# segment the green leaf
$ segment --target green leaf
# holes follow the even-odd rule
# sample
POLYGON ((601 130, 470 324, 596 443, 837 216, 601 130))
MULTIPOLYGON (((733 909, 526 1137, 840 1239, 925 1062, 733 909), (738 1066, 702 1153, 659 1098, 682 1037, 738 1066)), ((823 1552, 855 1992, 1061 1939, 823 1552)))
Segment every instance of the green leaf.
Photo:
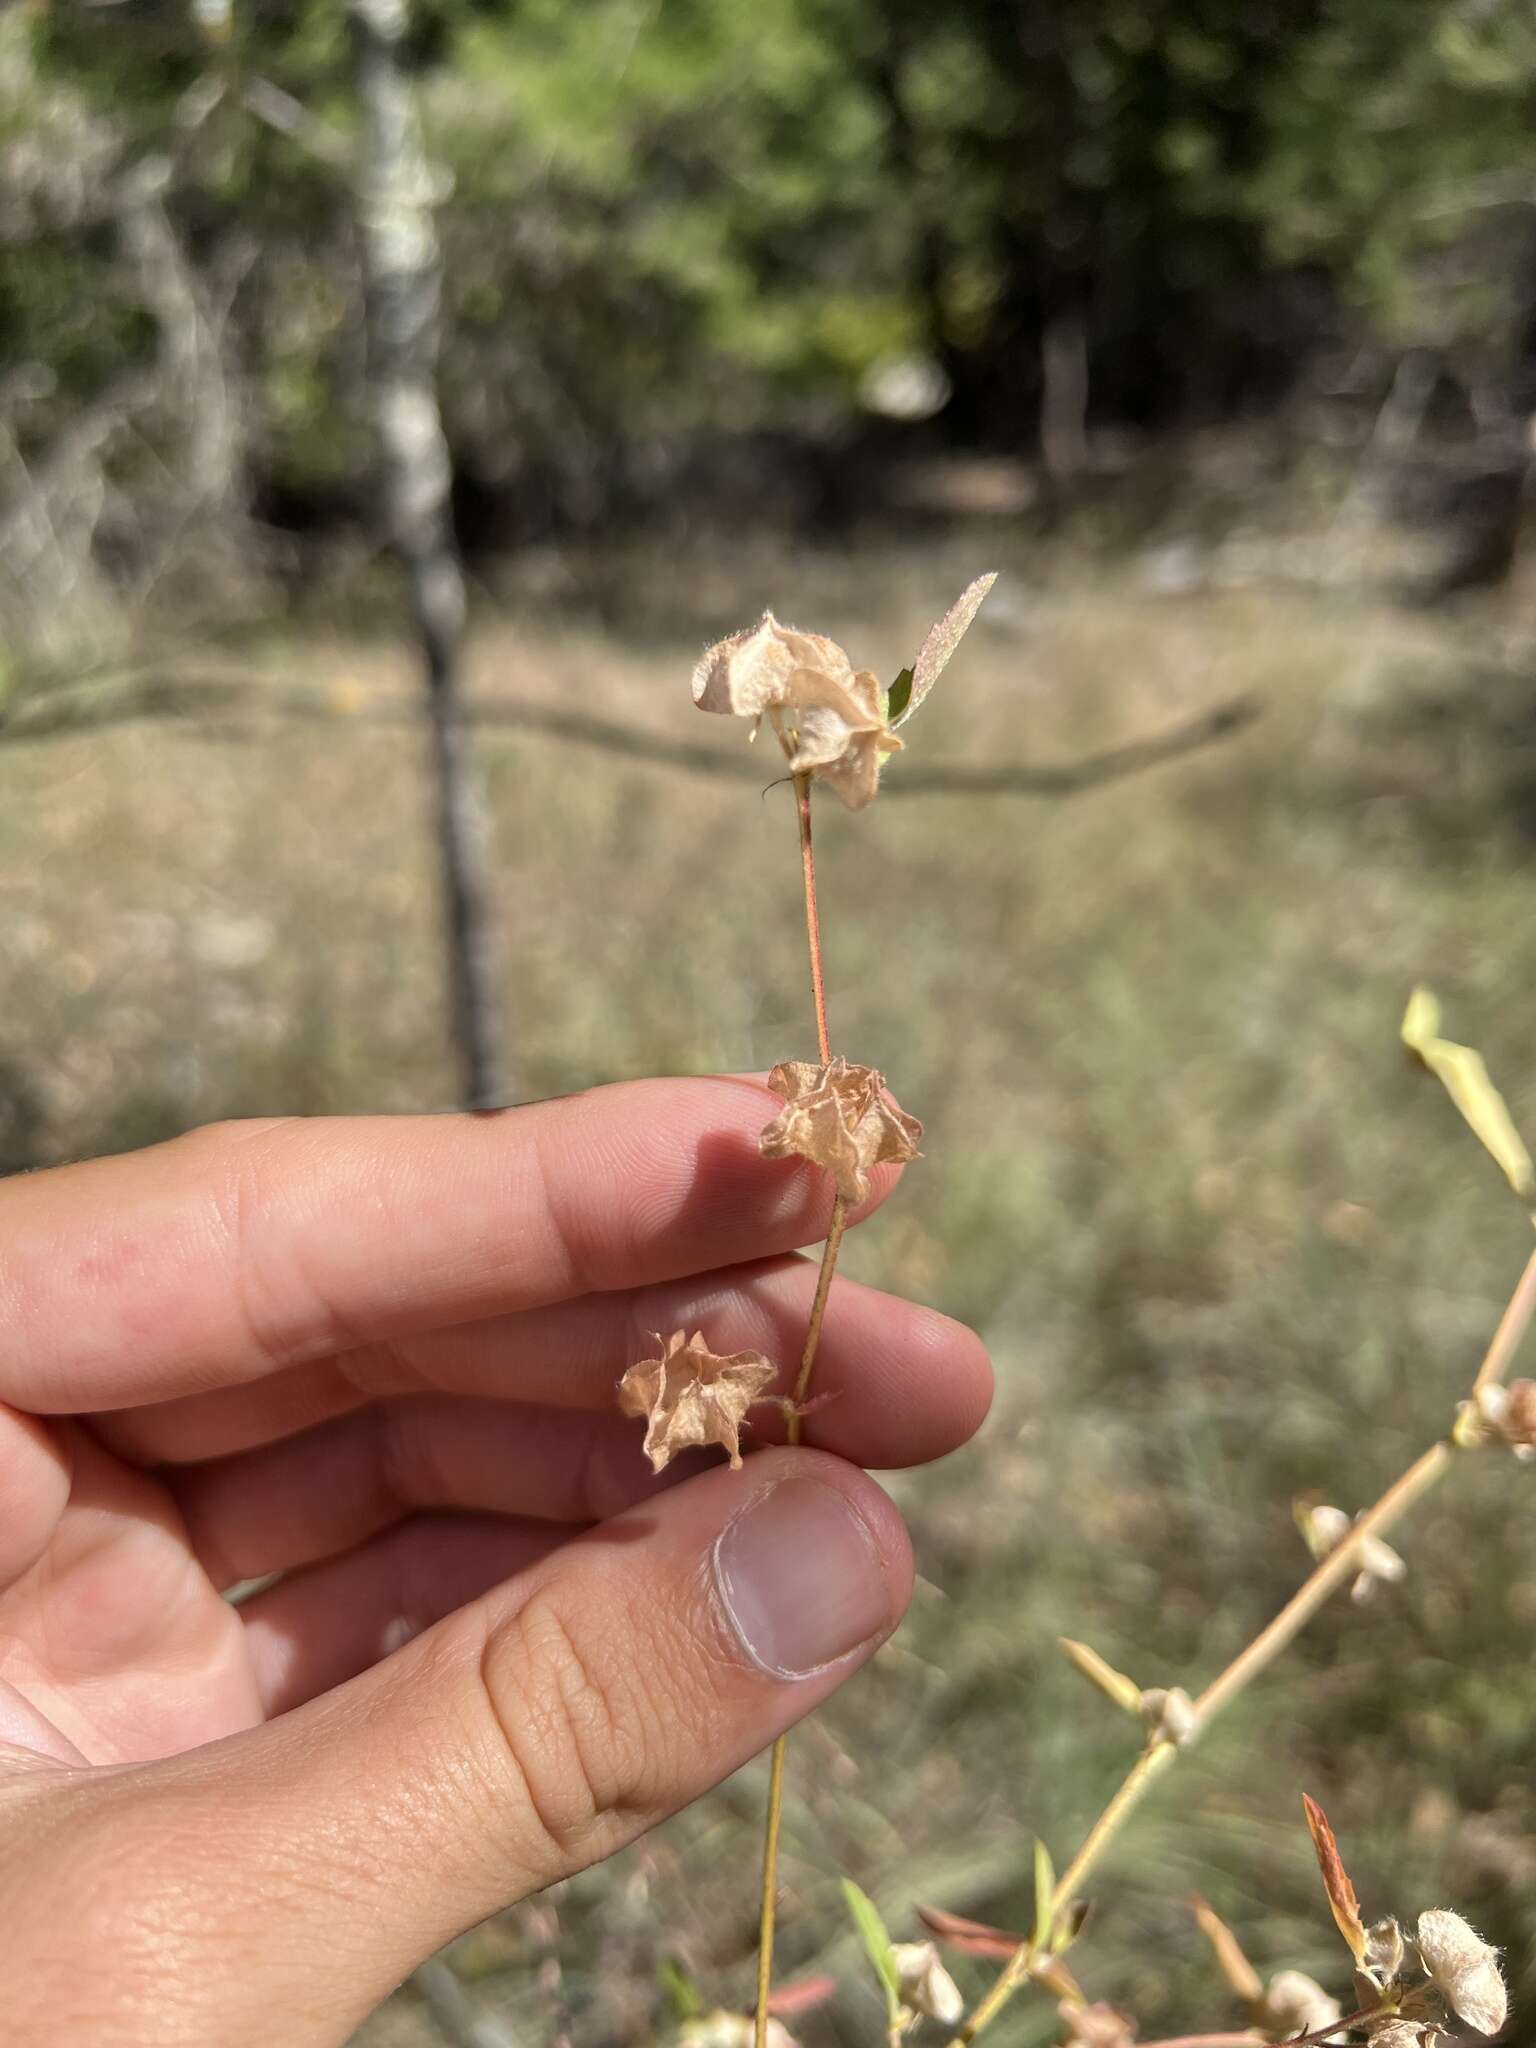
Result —
POLYGON ((701 1993, 693 1978, 675 1959, 668 1958, 663 1960, 658 1971, 659 1982, 673 2020, 682 2023, 702 2015, 704 2007, 701 1993))
POLYGON ((865 1893, 846 1877, 842 1882, 842 1890, 849 1910, 885 1994, 889 2019, 894 2023, 901 2010, 898 1979, 889 1936, 878 1910, 865 1893))
POLYGON ((886 717, 888 723, 893 724, 899 722, 906 710, 912 694, 914 672, 911 667, 905 667, 898 675, 891 686, 887 696, 886 717))
POLYGON ((1033 1946, 1038 1953, 1049 1951, 1052 1919, 1052 1905, 1055 1888, 1055 1871, 1050 1854, 1043 1842, 1037 1839, 1034 1845, 1035 1919, 1033 1946))

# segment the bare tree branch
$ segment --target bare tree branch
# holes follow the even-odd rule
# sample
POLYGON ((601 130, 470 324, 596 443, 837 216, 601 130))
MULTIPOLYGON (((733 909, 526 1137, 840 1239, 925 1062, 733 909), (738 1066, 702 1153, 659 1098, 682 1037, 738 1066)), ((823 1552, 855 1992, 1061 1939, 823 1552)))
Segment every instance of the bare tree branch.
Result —
MULTIPOLYGON (((80 691, 58 686, 0 713, 0 745, 39 742, 135 721, 221 719, 254 728, 273 715, 335 725, 409 725, 419 716, 413 699, 385 694, 344 710, 327 690, 271 685, 242 678, 154 677, 80 691)), ((1242 731, 1262 713, 1258 697, 1241 694, 1160 731, 1075 761, 1050 764, 1006 763, 986 766, 945 762, 894 769, 882 787, 882 796, 965 794, 1064 797, 1184 756, 1242 731)), ((674 740, 638 727, 557 706, 503 698, 463 700, 457 714, 464 725, 526 731, 655 766, 763 786, 777 779, 778 757, 674 740)))

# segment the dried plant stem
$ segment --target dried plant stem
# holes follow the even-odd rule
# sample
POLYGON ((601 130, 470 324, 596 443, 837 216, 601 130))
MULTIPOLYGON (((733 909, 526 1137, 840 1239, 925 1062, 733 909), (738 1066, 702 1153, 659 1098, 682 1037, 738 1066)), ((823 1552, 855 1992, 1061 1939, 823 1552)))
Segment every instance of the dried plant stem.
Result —
MULTIPOLYGON (((1254 2048, 1255 2034, 1251 2029, 1245 2032, 1218 2032, 1167 2038, 1149 2043, 1141 2044, 1141 2048, 1254 2048)), ((1287 2040, 1282 2048, 1313 2048, 1313 2045, 1334 2040, 1340 2034, 1372 2017, 1372 2013, 1362 2010, 1347 2015, 1322 2028, 1287 2040)))
MULTIPOLYGON (((787 1738, 782 1736, 772 1745, 762 1865, 754 2036, 754 2048, 766 2048, 772 1975, 777 1889, 777 1873, 787 1738)), ((831 1059, 825 995, 811 819, 809 775, 794 776, 802 865, 806 924, 819 1054, 823 1066, 831 1059)), ((801 1408, 808 1396, 830 1290, 847 1221, 846 1204, 840 1194, 834 1199, 786 1431, 790 1445, 801 1440, 801 1408)))
MULTIPOLYGON (((1457 1452, 1452 1439, 1435 1442, 1358 1519, 1338 1545, 1322 1559, 1288 1602, 1193 1702, 1197 1730, 1201 1730, 1286 1648, 1344 1581, 1359 1570, 1359 1553, 1369 1537, 1385 1532, 1443 1476, 1457 1452)), ((1141 1798, 1179 1755, 1176 1743, 1155 1740, 1139 1757, 1093 1825, 1053 1891, 1046 1924, 1054 1926, 1079 1893, 1087 1877, 1141 1798)), ((1474 1391, 1498 1380, 1508 1367, 1536 1312, 1536 1255, 1531 1254, 1472 1382, 1474 1391)), ((1037 1959, 1032 1944, 1019 1948, 950 2041, 949 2048, 964 2048, 977 2037, 1033 1972, 1037 1959)), ((1198 2037, 1210 2048, 1226 2036, 1198 2037)), ((1158 2048, 1180 2048, 1180 2044, 1164 2043, 1158 2048)))
POLYGON ((812 834, 810 775, 797 773, 793 779, 796 794, 804 888, 805 911, 812 986, 820 1060, 824 1066, 831 1058, 825 994, 812 834))

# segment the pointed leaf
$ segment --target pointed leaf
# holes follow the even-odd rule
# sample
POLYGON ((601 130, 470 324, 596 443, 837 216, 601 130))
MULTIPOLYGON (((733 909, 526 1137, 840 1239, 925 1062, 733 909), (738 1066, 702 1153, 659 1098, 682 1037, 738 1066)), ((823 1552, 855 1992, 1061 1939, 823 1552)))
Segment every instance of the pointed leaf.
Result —
POLYGON ((1071 1900, 1056 1918, 1051 1938, 1052 1955, 1061 1956, 1077 1941, 1093 1910, 1092 1900, 1071 1900))
POLYGON ((841 1881, 844 1898, 885 1995, 889 2020, 895 2022, 901 2010, 899 1981, 890 1938, 877 1908, 864 1892, 846 1877, 841 1881))
POLYGON ((991 572, 970 583, 941 619, 931 627, 913 663, 909 700, 899 715, 893 709, 890 719, 892 726, 901 724, 917 710, 946 666, 996 579, 996 572, 991 572))
POLYGON ((1027 1937, 939 1909, 920 1907, 916 1910, 920 1920, 936 1938, 960 1952, 996 1960, 1006 1960, 1027 1944, 1027 1937))
POLYGON ((1246 1957, 1232 1931, 1201 1896, 1193 1895, 1191 1905, 1198 1925, 1210 1943, 1223 1976, 1234 1993, 1245 2002, 1256 2004, 1263 2001, 1264 1985, 1246 1957))
POLYGON ((773 1989, 767 2002, 769 2012, 777 2017, 791 2016, 817 2008, 833 1997, 838 1989, 837 1980, 829 1975, 822 1974, 796 1980, 773 1989))
POLYGON ((704 2011, 703 1999, 695 1981, 685 1968, 674 1959, 668 1958, 661 1963, 658 1973, 659 1981, 673 2019, 680 2023, 699 2017, 704 2011))
POLYGON ((1033 1944, 1037 1951, 1046 1951, 1050 1944, 1053 1899, 1055 1888, 1055 1873, 1051 1857, 1045 1845, 1037 1838, 1034 1847, 1035 1920, 1033 1944))
POLYGON ((1366 1934, 1355 1889, 1343 1865, 1333 1832, 1322 1809, 1307 1795, 1303 1794, 1304 1809, 1316 1852, 1325 1889, 1335 1922, 1357 1964, 1361 1963, 1366 1949, 1366 1934))
POLYGON ((1139 1717, 1141 1712, 1142 1690, 1132 1679, 1116 1670, 1088 1645, 1065 1637, 1058 1637, 1058 1644, 1074 1666, 1128 1713, 1139 1717))
POLYGON ((1413 992, 1401 1029, 1402 1040, 1412 1054, 1441 1081, 1461 1115, 1504 1173, 1515 1193, 1528 1209, 1536 1209, 1536 1173, 1529 1152, 1517 1132, 1504 1101, 1490 1079, 1484 1061, 1476 1051, 1439 1036, 1440 1006, 1430 991, 1421 987, 1413 992))
POLYGON ((887 723, 894 725, 901 722, 907 712, 913 689, 914 673, 910 666, 901 670, 887 692, 886 711, 887 723))

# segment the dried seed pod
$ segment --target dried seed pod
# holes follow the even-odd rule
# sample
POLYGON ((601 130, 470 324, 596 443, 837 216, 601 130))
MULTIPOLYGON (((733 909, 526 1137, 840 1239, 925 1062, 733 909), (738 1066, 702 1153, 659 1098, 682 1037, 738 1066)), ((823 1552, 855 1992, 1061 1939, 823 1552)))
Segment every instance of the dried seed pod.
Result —
POLYGON ((1341 2018, 1343 2009, 1339 2001, 1331 1996, 1311 1977, 1299 1970, 1283 1970, 1271 1979, 1265 1991, 1260 2012, 1254 2016, 1266 2033, 1279 2040, 1295 2035, 1315 2033, 1341 2018))
POLYGON ((709 647, 695 668, 691 693, 700 709, 771 721, 793 772, 829 782, 849 809, 863 809, 877 792, 884 759, 904 746, 894 727, 915 711, 947 663, 996 577, 990 575, 974 580, 927 635, 911 669, 904 671, 889 696, 871 671, 856 671, 842 646, 826 637, 785 626, 766 610, 759 622, 709 647))
POLYGON ((933 1941, 891 1943, 890 1956, 896 1973, 899 1999, 910 2012, 950 2025, 961 2019, 965 2009, 963 1997, 941 1961, 933 1941))
POLYGON ((1406 2019, 1393 2013, 1374 2023, 1368 2023, 1368 2041, 1371 2048, 1434 2048, 1434 2044, 1441 2036, 1441 2031, 1431 2022, 1406 2019))
POLYGON ((648 1418, 643 1450, 658 1474, 678 1451, 689 1446, 715 1444, 727 1450, 733 1470, 742 1464, 738 1435, 747 1411, 777 1376, 777 1367, 763 1355, 752 1351, 720 1358, 708 1350, 700 1332, 687 1340, 680 1329, 668 1340, 653 1336, 661 1356, 632 1364, 619 1383, 619 1404, 623 1414, 648 1418))
POLYGON ((759 1151, 766 1158, 801 1156, 831 1173, 845 1202, 855 1208, 869 1196, 869 1170, 879 1163, 900 1163, 916 1158, 923 1126, 888 1099, 883 1078, 876 1069, 852 1064, 838 1055, 825 1065, 797 1061, 781 1062, 771 1070, 767 1086, 786 1101, 784 1110, 760 1133, 759 1151))
POLYGON ((1135 2026, 1124 2013, 1104 2002, 1086 2003, 1076 1998, 1060 2001, 1057 2011, 1068 2027, 1061 2048, 1131 2048, 1135 2040, 1135 2026))
POLYGON ((1419 1915, 1415 1941, 1425 1969, 1452 2010, 1471 2027, 1488 2036, 1498 2032, 1507 2018, 1507 1991, 1499 1968, 1498 1951, 1481 1939, 1464 1919, 1447 1909, 1432 1909, 1419 1915))

